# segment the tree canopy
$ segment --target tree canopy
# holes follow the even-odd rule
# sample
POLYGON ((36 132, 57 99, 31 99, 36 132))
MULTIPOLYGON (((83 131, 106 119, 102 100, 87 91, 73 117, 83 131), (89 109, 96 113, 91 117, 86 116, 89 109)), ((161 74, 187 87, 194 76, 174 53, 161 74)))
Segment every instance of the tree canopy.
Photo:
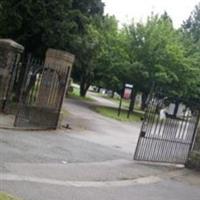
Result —
POLYGON ((87 24, 90 23, 90 18, 99 15, 103 15, 103 3, 99 0, 90 0, 86 1, 80 0, 50 0, 52 1, 44 0, 1 0, 0 3, 2 8, 0 14, 0 23, 1 27, 0 32, 1 37, 11 38, 15 40, 25 46, 26 51, 35 53, 39 55, 44 54, 45 50, 50 47, 62 49, 67 50, 72 50, 73 45, 74 47, 73 41, 76 40, 78 34, 79 35, 84 34, 87 24))
POLYGON ((189 91, 188 92, 186 96, 185 94, 185 99, 189 102, 194 102, 199 105, 200 105, 200 54, 200 4, 196 5, 194 9, 188 19, 183 23, 182 28, 182 32, 183 36, 182 40, 186 50, 190 65, 192 69, 192 71, 190 74, 190 78, 188 82, 189 91))
POLYGON ((197 5, 192 13, 179 29, 174 28, 172 19, 166 12, 161 15, 151 14, 145 23, 130 23, 119 29, 118 22, 114 16, 104 15, 104 5, 101 0, 50 0, 0 0, 0 36, 6 38, 12 38, 26 47, 26 53, 31 52, 42 57, 47 48, 55 48, 70 51, 76 55, 76 61, 73 73, 73 79, 79 83, 81 87, 80 95, 85 96, 90 85, 94 84, 99 87, 103 87, 110 90, 119 92, 124 82, 133 83, 135 93, 142 93, 144 102, 152 86, 156 85, 162 88, 163 94, 178 102, 181 101, 186 103, 193 102, 200 102, 200 14, 200 4, 197 5))

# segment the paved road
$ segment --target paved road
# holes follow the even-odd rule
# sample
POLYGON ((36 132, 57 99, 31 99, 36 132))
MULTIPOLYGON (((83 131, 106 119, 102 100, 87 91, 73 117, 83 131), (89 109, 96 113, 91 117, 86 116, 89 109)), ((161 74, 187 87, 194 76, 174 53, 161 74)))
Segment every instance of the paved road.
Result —
POLYGON ((92 187, 84 188, 86 187, 72 187, 60 186, 45 184, 37 184, 28 182, 24 182, 20 184, 17 182, 8 182, 4 183, 6 190, 11 192, 15 191, 15 194, 18 196, 28 200, 71 200, 130 200, 166 200, 199 200, 200 195, 200 191, 198 186, 187 185, 183 183, 170 180, 161 182, 144 185, 137 185, 122 187, 108 187, 104 188, 92 187))
POLYGON ((97 93, 92 92, 88 92, 87 95, 88 96, 96 101, 97 104, 100 105, 114 107, 118 107, 119 105, 119 103, 112 101, 103 97, 97 93))
POLYGON ((72 128, 72 133, 75 132, 73 135, 74 137, 85 140, 90 142, 99 144, 107 146, 111 148, 117 149, 128 154, 131 160, 132 159, 137 142, 140 129, 141 123, 136 123, 122 122, 118 121, 102 116, 95 112, 90 109, 95 104, 105 105, 109 106, 108 100, 105 101, 105 99, 100 97, 95 97, 95 99, 98 99, 98 102, 81 102, 77 100, 68 99, 64 105, 64 108, 74 115, 68 117, 66 123, 69 123, 72 128), (101 101, 102 98, 102 103, 101 101))
POLYGON ((91 200, 95 199, 100 200, 128 200, 133 199, 140 200, 164 200, 168 199, 177 200, 200 200, 200 179, 198 173, 194 174, 193 172, 181 169, 177 169, 171 166, 148 165, 132 161, 132 157, 139 132, 139 124, 132 124, 119 122, 99 115, 90 109, 91 103, 69 99, 65 102, 64 108, 74 115, 69 115, 65 122, 70 124, 71 130, 29 132, 0 130, 0 191, 8 192, 25 200, 63 200, 69 199, 80 200, 84 199, 91 200))

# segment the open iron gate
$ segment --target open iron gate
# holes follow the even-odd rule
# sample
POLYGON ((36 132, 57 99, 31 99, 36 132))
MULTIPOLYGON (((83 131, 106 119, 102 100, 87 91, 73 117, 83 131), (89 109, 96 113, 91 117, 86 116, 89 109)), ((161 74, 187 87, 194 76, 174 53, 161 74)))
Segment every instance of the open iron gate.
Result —
POLYGON ((145 115, 140 134, 135 153, 134 158, 135 160, 142 161, 161 162, 183 164, 187 161, 188 155, 192 148, 199 120, 199 111, 195 110, 192 111, 187 107, 182 104, 180 104, 177 110, 177 114, 175 117, 174 114, 175 104, 170 103, 168 102, 166 106, 166 98, 159 99, 152 95, 148 101, 148 105, 146 110, 145 115))

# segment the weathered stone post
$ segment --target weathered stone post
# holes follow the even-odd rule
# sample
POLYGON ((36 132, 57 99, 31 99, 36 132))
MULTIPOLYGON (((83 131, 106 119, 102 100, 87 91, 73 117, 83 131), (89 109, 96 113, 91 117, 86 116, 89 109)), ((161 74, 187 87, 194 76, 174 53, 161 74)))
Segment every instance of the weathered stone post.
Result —
POLYGON ((186 165, 187 165, 187 167, 194 169, 200 170, 200 127, 198 127, 197 131, 197 135, 194 146, 193 151, 190 153, 188 161, 186 165))
POLYGON ((59 125, 60 127, 61 109, 68 85, 70 80, 72 67, 73 64, 75 59, 75 56, 67 52, 59 50, 52 49, 48 49, 47 54, 46 52, 45 66, 42 77, 41 87, 39 92, 37 104, 38 106, 52 110, 52 112, 55 112, 54 124, 57 124, 57 128, 59 125))
POLYGON ((13 79, 15 75, 16 71, 16 66, 15 64, 19 61, 21 54, 24 50, 24 47, 21 45, 17 43, 12 40, 8 39, 0 39, 0 111, 5 111, 6 106, 8 101, 11 100, 11 90, 13 87, 14 81, 13 79))

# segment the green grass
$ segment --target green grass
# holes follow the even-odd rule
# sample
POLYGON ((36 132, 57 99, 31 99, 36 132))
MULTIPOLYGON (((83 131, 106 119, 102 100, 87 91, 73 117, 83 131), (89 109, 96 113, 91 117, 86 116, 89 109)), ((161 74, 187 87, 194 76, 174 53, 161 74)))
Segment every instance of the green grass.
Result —
POLYGON ((100 107, 95 107, 94 110, 98 113, 102 115, 116 120, 128 122, 137 122, 141 121, 142 116, 143 118, 143 113, 139 112, 135 112, 129 116, 131 117, 129 118, 127 118, 127 110, 122 109, 121 114, 118 118, 118 109, 116 108, 108 107, 104 107, 98 106, 100 107))
POLYGON ((0 192, 0 200, 20 200, 18 199, 17 199, 7 194, 0 192))
MULTIPOLYGON (((102 97, 111 101, 114 103, 118 104, 118 106, 120 102, 120 98, 116 98, 116 97, 113 98, 105 95, 101 95, 102 97)), ((123 99, 122 102, 122 108, 127 109, 129 109, 130 104, 130 100, 129 99, 127 100, 128 99, 123 99)), ((140 109, 138 105, 135 105, 136 110, 140 110, 140 109)))
POLYGON ((91 98, 86 96, 87 97, 81 97, 80 94, 80 89, 75 87, 73 88, 73 92, 70 92, 68 95, 68 97, 73 98, 78 100, 91 101, 95 101, 91 98))

